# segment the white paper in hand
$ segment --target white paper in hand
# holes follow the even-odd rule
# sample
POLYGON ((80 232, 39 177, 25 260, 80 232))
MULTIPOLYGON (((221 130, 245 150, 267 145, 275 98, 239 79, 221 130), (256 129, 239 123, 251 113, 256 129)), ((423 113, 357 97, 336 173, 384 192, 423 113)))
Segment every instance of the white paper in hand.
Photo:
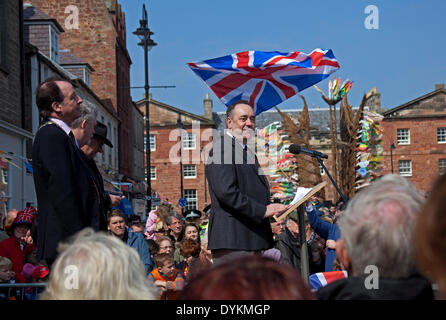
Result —
POLYGON ((299 188, 297 190, 295 196, 291 203, 289 205, 290 207, 297 203, 309 193, 312 189, 312 188, 297 187, 299 188))

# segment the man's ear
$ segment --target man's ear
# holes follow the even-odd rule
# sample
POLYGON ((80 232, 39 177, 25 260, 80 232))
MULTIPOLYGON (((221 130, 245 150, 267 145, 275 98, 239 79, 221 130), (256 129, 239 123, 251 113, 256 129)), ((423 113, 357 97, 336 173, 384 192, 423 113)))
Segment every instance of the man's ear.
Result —
POLYGON ((350 276, 351 270, 352 272, 351 262, 344 244, 342 239, 338 239, 336 243, 336 255, 340 262, 343 268, 348 271, 348 272, 350 276))
POLYGON ((81 130, 82 129, 85 129, 86 123, 87 125, 87 120, 83 120, 80 125, 81 130))
POLYGON ((52 108, 55 113, 60 113, 61 111, 61 106, 59 102, 55 101, 51 104, 51 106, 52 108))
POLYGON ((228 129, 232 129, 232 119, 229 117, 227 117, 226 121, 227 127, 228 129))

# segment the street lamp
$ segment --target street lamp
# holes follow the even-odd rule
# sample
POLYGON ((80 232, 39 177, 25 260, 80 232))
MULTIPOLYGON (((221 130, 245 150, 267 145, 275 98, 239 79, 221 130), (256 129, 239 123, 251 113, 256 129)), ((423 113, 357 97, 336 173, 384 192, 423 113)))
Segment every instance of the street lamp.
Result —
MULTIPOLYGON (((178 116, 176 127, 179 131, 180 137, 180 193, 181 191, 180 199, 183 198, 183 192, 184 194, 183 185, 183 173, 182 154, 183 142, 182 138, 184 130, 184 126, 181 120, 181 116, 179 113, 178 116)), ((184 207, 181 207, 182 215, 184 215, 184 207)))
POLYGON ((144 48, 145 74, 145 128, 146 126, 145 134, 146 156, 146 176, 147 190, 146 194, 147 206, 147 214, 151 209, 151 180, 150 173, 151 175, 150 164, 151 164, 150 157, 150 129, 149 106, 149 92, 148 69, 148 53, 153 47, 157 45, 150 37, 154 34, 147 26, 147 12, 144 3, 143 5, 143 13, 142 18, 140 21, 140 26, 133 34, 137 35, 141 41, 138 45, 142 46, 144 48))
POLYGON ((395 149, 396 148, 393 142, 390 147, 391 164, 391 170, 393 175, 394 171, 393 160, 393 149, 395 149))

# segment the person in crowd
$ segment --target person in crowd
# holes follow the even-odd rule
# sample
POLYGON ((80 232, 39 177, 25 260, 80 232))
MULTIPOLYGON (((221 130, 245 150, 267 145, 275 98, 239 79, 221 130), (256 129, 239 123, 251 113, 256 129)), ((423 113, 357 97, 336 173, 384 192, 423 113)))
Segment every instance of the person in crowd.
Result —
POLYGON ((445 274, 446 268, 446 249, 445 245, 446 235, 445 199, 446 195, 446 175, 441 175, 434 184, 432 189, 416 221, 413 244, 416 261, 421 273, 432 280, 437 286, 436 299, 446 300, 446 278, 445 274))
POLYGON ((94 106, 87 102, 83 102, 80 106, 81 114, 78 118, 73 121, 71 125, 71 130, 76 140, 78 147, 80 148, 87 144, 93 136, 94 128, 96 124, 97 110, 94 106))
POLYGON ((172 239, 175 245, 175 246, 179 246, 184 236, 184 232, 183 221, 181 215, 176 212, 171 212, 167 218, 166 222, 169 230, 169 235, 172 239))
POLYGON ((155 240, 149 239, 146 238, 147 245, 150 253, 151 259, 152 262, 156 261, 155 258, 155 257, 159 250, 159 247, 155 240))
POLYGON ((317 235, 318 235, 326 241, 325 266, 325 272, 333 271, 333 264, 336 258, 336 241, 340 239, 341 232, 338 225, 333 223, 331 216, 326 216, 324 215, 321 217, 314 208, 312 204, 309 202, 306 207, 307 216, 311 227, 317 235), (328 217, 330 222, 326 222, 328 217))
POLYGON ((155 289, 148 279, 144 267, 138 254, 117 237, 110 236, 102 232, 94 232, 90 227, 75 235, 71 243, 63 244, 62 251, 56 260, 51 271, 48 284, 40 299, 45 300, 156 300, 155 289))
POLYGON ((13 264, 11 260, 5 257, 0 256, 0 283, 9 283, 10 281, 15 279, 15 273, 13 270, 13 264))
POLYGON ((191 278, 181 294, 181 299, 188 300, 315 300, 314 295, 296 270, 285 264, 281 264, 259 255, 243 255, 231 260, 215 265, 204 272, 200 272, 191 278))
POLYGON ((152 280, 159 290, 159 300, 174 300, 178 299, 179 293, 183 289, 184 285, 184 277, 181 271, 177 270, 174 265, 173 255, 169 253, 159 253, 156 257, 156 263, 158 267, 151 272, 148 277, 152 280))
POLYGON ((150 252, 144 237, 142 233, 138 233, 134 232, 131 228, 126 228, 125 223, 125 217, 123 213, 118 209, 114 209, 108 216, 108 221, 107 219, 109 233, 114 236, 118 237, 120 239, 128 245, 133 248, 137 251, 144 265, 147 274, 153 270, 154 266, 150 256, 150 252))
POLYGON ((159 221, 156 225, 154 229, 153 230, 154 239, 157 241, 159 237, 167 236, 168 232, 167 233, 167 228, 162 221, 159 221))
POLYGON ((201 220, 202 213, 198 210, 194 209, 191 209, 184 212, 184 220, 186 223, 190 223, 194 224, 198 226, 200 224, 201 220))
POLYGON ((270 220, 271 227, 274 239, 276 239, 281 233, 285 231, 286 225, 286 220, 284 219, 277 221, 272 217, 268 220, 270 220))
POLYGON ((324 247, 322 243, 316 239, 312 241, 310 245, 311 249, 311 253, 309 261, 309 273, 312 274, 322 272, 326 271, 325 270, 325 262, 324 247))
POLYGON ((10 237, 7 231, 17 216, 19 210, 15 209, 11 209, 13 210, 9 210, 6 216, 5 218, 4 216, 4 223, 3 221, 4 231, 3 229, 0 233, 0 242, 10 237))
MULTIPOLYGON (((299 233, 299 224, 298 215, 297 211, 293 211, 287 216, 285 231, 281 233, 276 237, 276 241, 275 248, 279 250, 281 254, 281 262, 282 262, 290 266, 299 272, 301 272, 301 243, 299 233)), ((311 251, 309 248, 309 256, 311 256, 311 251)))
POLYGON ((114 147, 107 137, 107 126, 100 122, 96 122, 93 132, 92 138, 85 144, 81 148, 84 159, 92 173, 96 187, 100 196, 100 208, 101 210, 99 230, 107 230, 106 223, 106 218, 110 209, 119 205, 124 196, 113 195, 105 192, 103 179, 94 159, 98 153, 102 153, 104 144, 112 148, 114 147))
POLYGON ((398 175, 391 174, 382 177, 356 194, 340 217, 338 224, 341 231, 341 237, 337 242, 336 247, 337 255, 343 267, 348 273, 348 278, 333 282, 317 291, 317 297, 322 300, 343 299, 364 299, 397 300, 434 299, 431 283, 419 275, 415 262, 413 251, 413 232, 417 216, 424 202, 423 198, 415 187, 405 178, 398 175))
MULTIPOLYGON (((155 230, 156 228, 159 232, 163 227, 167 231, 167 218, 172 211, 171 205, 164 203, 158 206, 156 210, 152 210, 149 214, 148 218, 146 222, 145 230, 145 234, 148 239, 156 240, 157 235, 155 230)), ((165 235, 158 232, 158 236, 165 235)))
MULTIPOLYGON (((11 283, 15 282, 15 273, 13 270, 13 264, 11 260, 5 257, 0 257, 0 284, 4 284, 11 283)), ((8 293, 9 289, 10 288, 0 288, 0 300, 7 300, 9 295, 8 293)))
POLYGON ((199 226, 200 234, 200 240, 202 240, 205 233, 207 232, 209 224, 210 211, 211 205, 207 205, 203 210, 203 213, 201 217, 199 226))
POLYGON ((19 211, 12 224, 9 226, 8 231, 11 236, 7 239, 0 242, 0 256, 5 257, 11 260, 13 264, 13 270, 15 273, 15 280, 22 283, 27 281, 22 274, 22 270, 23 268, 25 255, 31 250, 36 248, 29 236, 29 232, 36 214, 28 214, 23 211, 19 211))
POLYGON ((184 277, 186 280, 191 275, 199 271, 200 265, 200 257, 201 247, 200 243, 196 240, 191 239, 186 237, 182 242, 180 249, 180 253, 184 258, 184 267, 182 268, 184 277))
POLYGON ((174 246, 172 241, 170 237, 166 236, 162 236, 157 238, 157 242, 159 249, 158 254, 162 253, 166 253, 173 254, 174 250, 174 246))
POLYGON ((256 156, 253 151, 255 123, 255 116, 253 107, 246 101, 237 101, 228 107, 226 113, 227 117, 226 124, 228 129, 225 134, 214 140, 205 168, 205 173, 209 186, 212 214, 209 221, 209 232, 208 247, 212 252, 214 262, 231 258, 241 254, 252 254, 261 250, 272 248, 274 244, 270 223, 268 218, 287 209, 285 205, 277 203, 271 203, 270 188, 268 181, 262 172, 256 156))
POLYGON ((43 119, 42 125, 35 134, 32 151, 33 173, 36 194, 39 211, 37 219, 37 246, 39 250, 39 259, 46 259, 49 266, 55 260, 58 244, 85 227, 92 226, 95 230, 99 230, 100 207, 99 196, 88 167, 79 151, 75 137, 69 126, 81 115, 80 106, 83 101, 76 93, 71 83, 67 80, 52 78, 47 78, 37 89, 36 102, 40 115, 43 119))
POLYGON ((133 232, 139 233, 143 233, 144 231, 144 224, 141 220, 140 216, 133 214, 128 217, 128 227, 132 229, 133 232))
POLYGON ((197 225, 194 223, 187 222, 185 226, 184 239, 190 239, 198 242, 199 244, 200 242, 199 233, 199 229, 197 225))

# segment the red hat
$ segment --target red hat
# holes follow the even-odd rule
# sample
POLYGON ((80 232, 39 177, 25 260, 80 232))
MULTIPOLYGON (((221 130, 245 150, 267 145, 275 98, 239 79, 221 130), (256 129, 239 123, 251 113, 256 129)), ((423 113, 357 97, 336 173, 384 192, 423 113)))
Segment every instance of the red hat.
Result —
POLYGON ((44 278, 49 274, 50 270, 45 266, 36 266, 32 274, 32 278, 35 279, 42 279, 44 278))

